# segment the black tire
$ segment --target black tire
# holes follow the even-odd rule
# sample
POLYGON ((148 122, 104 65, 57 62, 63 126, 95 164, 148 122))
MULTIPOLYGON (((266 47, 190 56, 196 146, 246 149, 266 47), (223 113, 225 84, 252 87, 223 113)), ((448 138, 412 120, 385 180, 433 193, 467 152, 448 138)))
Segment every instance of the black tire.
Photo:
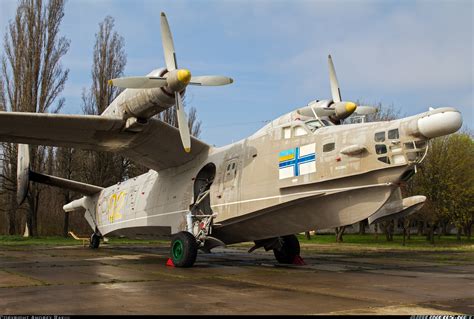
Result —
POLYGON ((192 267, 195 262, 197 255, 198 246, 195 238, 190 232, 183 231, 174 235, 171 242, 170 253, 173 264, 177 267, 192 267))
POLYGON ((98 235, 94 233, 95 234, 92 234, 90 239, 90 243, 89 247, 92 249, 96 249, 99 248, 100 244, 100 239, 102 238, 98 235))
POLYGON ((280 249, 273 249, 274 255, 276 259, 279 263, 286 264, 292 264, 296 256, 300 256, 300 247, 298 239, 295 235, 289 235, 281 237, 283 244, 280 249))

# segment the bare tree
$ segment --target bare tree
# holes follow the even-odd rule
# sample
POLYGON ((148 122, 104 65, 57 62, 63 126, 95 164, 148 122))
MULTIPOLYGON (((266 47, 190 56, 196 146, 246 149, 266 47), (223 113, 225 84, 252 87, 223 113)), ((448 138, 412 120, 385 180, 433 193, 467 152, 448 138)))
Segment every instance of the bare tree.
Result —
MULTIPOLYGON (((75 151, 71 148, 58 148, 58 149, 55 155, 55 170, 56 174, 60 176, 70 180, 74 178, 74 164, 73 162, 75 157, 74 155, 75 151)), ((67 237, 69 229, 69 213, 64 213, 64 218, 63 231, 62 233, 63 237, 67 237)), ((72 199, 72 192, 65 189, 61 189, 60 193, 63 197, 63 203, 69 203, 72 199)))
MULTIPOLYGON (((108 85, 108 80, 122 76, 126 63, 126 55, 124 49, 124 39, 114 30, 114 19, 108 15, 99 25, 99 30, 95 36, 95 40, 92 69, 91 71, 92 83, 89 90, 83 90, 82 99, 82 108, 84 113, 96 115, 101 114, 118 95, 121 92, 115 87, 108 85)), ((87 182, 101 186, 108 186, 123 180, 126 176, 127 167, 130 162, 126 160, 121 156, 110 153, 90 151, 80 151, 84 167, 80 170, 84 172, 83 180, 87 182)))
MULTIPOLYGON (((199 137, 201 130, 201 121, 198 121, 197 116, 197 111, 195 107, 191 107, 187 115, 188 117, 188 126, 190 130, 190 134, 195 137, 199 137)), ((162 112, 158 115, 158 119, 159 119, 175 127, 178 127, 177 115, 175 106, 174 106, 162 112)), ((186 99, 183 100, 184 107, 186 107, 186 99)))
POLYGON ((93 64, 91 72, 92 84, 89 92, 83 91, 83 110, 85 114, 101 114, 118 95, 120 92, 118 88, 113 86, 108 85, 108 80, 122 76, 127 61, 124 49, 124 39, 115 31, 113 31, 114 25, 114 20, 111 16, 107 16, 99 25, 99 31, 95 36, 95 41, 93 57, 93 64))
MULTIPOLYGON (((59 98, 68 77, 68 70, 62 68, 60 61, 69 49, 69 40, 59 35, 59 27, 64 15, 64 0, 51 0, 45 4, 40 0, 20 0, 17 9, 14 21, 10 22, 4 38, 4 55, 2 59, 1 73, 2 81, 1 100, 5 111, 42 112, 58 112, 64 104, 64 98, 59 98)), ((4 157, 2 169, 2 188, 8 192, 9 232, 11 235, 19 230, 12 224, 17 210, 14 193, 16 189, 16 147, 8 143, 3 143, 2 148, 4 157)), ((31 185, 28 194, 28 208, 27 221, 31 236, 37 234, 37 222, 38 203, 40 199, 41 189, 38 185, 31 185)), ((32 147, 31 156, 31 166, 36 170, 40 170, 45 167, 44 156, 45 158, 46 147, 32 147)))

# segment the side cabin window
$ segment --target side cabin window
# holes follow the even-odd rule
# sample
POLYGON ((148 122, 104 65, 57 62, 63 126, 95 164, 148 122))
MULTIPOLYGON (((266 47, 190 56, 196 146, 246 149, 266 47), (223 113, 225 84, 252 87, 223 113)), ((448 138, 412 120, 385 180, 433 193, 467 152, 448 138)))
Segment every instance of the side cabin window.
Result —
POLYGON ((283 130, 283 138, 286 139, 290 139, 291 137, 291 128, 289 125, 288 127, 284 127, 283 130))
POLYGON ((305 129, 301 126, 295 126, 294 129, 294 137, 296 137, 306 135, 308 134, 306 130, 307 129, 305 129))
POLYGON ((308 135, 308 131, 307 130, 304 126, 300 125, 296 125, 292 127, 290 126, 283 127, 282 130, 282 138, 285 139, 289 139, 293 137, 297 137, 301 136, 308 135))
POLYGON ((330 152, 334 150, 335 148, 335 144, 333 141, 332 143, 328 143, 323 145, 323 152, 330 152))

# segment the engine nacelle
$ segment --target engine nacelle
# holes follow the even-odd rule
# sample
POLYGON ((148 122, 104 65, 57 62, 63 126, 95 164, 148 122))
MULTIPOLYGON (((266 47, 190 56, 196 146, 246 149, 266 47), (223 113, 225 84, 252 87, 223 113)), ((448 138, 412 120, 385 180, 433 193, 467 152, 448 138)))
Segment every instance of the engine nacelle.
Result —
POLYGON ((298 114, 306 116, 313 117, 315 112, 318 117, 328 117, 335 122, 346 118, 352 114, 356 110, 357 106, 354 102, 333 102, 330 100, 323 100, 321 101, 314 101, 309 103, 308 106, 298 109, 297 112, 298 114))
MULTIPOLYGON (((175 104, 175 98, 174 93, 170 88, 166 86, 167 87, 148 89, 127 89, 119 95, 103 113, 105 115, 124 118, 134 117, 143 119, 147 119, 167 109, 175 104)), ((168 73, 167 69, 162 68, 153 71, 148 74, 148 76, 166 77, 168 73)), ((184 93, 184 89, 181 93, 184 93)))

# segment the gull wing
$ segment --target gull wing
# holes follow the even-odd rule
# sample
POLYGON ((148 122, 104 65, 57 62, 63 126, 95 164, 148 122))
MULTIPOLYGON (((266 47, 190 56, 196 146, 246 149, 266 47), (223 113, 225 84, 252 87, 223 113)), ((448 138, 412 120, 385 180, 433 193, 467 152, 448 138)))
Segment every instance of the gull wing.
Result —
POLYGON ((187 153, 183 150, 179 133, 177 129, 157 119, 149 119, 146 124, 141 124, 136 131, 125 130, 125 121, 121 119, 102 116, 15 112, 0 112, 0 142, 7 142, 50 146, 69 147, 92 150, 114 152, 129 158, 151 169, 158 170, 179 166, 193 159, 199 154, 209 148, 207 144, 193 137, 191 138, 192 148, 191 152, 187 153))

